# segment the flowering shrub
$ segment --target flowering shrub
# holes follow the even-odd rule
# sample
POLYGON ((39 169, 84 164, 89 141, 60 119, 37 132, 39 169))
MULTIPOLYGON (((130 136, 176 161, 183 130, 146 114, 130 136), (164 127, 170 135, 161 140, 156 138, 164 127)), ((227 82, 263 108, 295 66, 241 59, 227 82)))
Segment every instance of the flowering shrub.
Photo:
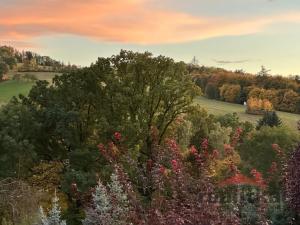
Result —
MULTIPOLYGON (((148 224, 159 225, 200 224, 239 224, 239 221, 233 212, 229 212, 227 216, 223 210, 222 210, 219 203, 215 197, 213 185, 207 175, 207 171, 205 163, 199 163, 200 159, 200 155, 193 145, 188 152, 197 160, 187 161, 180 152, 180 149, 174 140, 167 140, 164 148, 160 146, 156 146, 156 150, 161 156, 157 160, 154 166, 153 175, 155 180, 154 185, 155 192, 151 203, 152 206, 148 212, 148 224), (169 167, 166 168, 161 164, 165 164, 169 167), (194 172, 198 170, 198 174, 194 172)), ((205 149, 208 142, 204 140, 204 149, 205 149)))

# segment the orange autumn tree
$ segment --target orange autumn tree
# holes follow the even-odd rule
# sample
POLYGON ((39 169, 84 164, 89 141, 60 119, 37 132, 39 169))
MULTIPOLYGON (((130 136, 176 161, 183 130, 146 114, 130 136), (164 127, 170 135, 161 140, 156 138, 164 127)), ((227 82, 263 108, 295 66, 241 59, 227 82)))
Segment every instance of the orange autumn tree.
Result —
POLYGON ((247 102, 247 107, 246 112, 250 114, 262 114, 267 111, 273 111, 273 107, 272 103, 268 100, 267 99, 249 98, 247 102))

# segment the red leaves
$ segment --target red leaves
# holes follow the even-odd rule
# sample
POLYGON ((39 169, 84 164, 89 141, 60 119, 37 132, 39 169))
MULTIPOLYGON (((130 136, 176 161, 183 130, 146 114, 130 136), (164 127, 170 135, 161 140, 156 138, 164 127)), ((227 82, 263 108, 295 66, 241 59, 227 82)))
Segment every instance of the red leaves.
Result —
POLYGON ((106 152, 105 147, 102 143, 101 143, 97 145, 98 150, 99 148, 100 153, 104 154, 106 152))
POLYGON ((235 173, 232 177, 228 178, 225 180, 219 183, 219 186, 222 187, 232 185, 247 185, 256 186, 261 188, 265 188, 266 186, 266 184, 262 176, 262 174, 255 169, 252 169, 251 172, 251 176, 252 174, 253 178, 248 177, 244 175, 239 172, 235 173))
POLYGON ((193 156, 194 155, 198 153, 198 152, 195 146, 193 145, 192 147, 191 145, 190 152, 193 156))
POLYGON ((251 174, 254 178, 255 183, 259 186, 263 188, 264 187, 266 186, 265 182, 262 176, 262 174, 255 169, 252 169, 251 172, 251 174))
POLYGON ((113 138, 117 141, 120 141, 122 137, 121 133, 119 132, 115 132, 113 136, 115 137, 113 138))
POLYGON ((209 146, 208 139, 206 138, 202 141, 201 145, 201 149, 204 149, 202 150, 207 151, 208 149, 208 144, 209 146))
POLYGON ((190 154, 197 163, 200 167, 202 164, 202 160, 201 160, 202 158, 198 152, 198 151, 194 145, 192 147, 191 145, 189 152, 190 154))
POLYGON ((178 173, 180 169, 179 166, 179 165, 176 159, 175 161, 174 158, 171 162, 173 172, 178 173))
POLYGON ((232 139, 231 144, 231 146, 236 146, 238 143, 240 139, 240 137, 243 131, 242 128, 238 127, 235 132, 232 139))

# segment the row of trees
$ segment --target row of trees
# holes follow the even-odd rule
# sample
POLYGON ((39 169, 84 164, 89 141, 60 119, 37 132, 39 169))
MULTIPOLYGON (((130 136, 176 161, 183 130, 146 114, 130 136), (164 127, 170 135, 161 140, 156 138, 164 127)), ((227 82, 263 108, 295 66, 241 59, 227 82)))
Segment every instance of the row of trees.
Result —
POLYGON ((250 98, 266 99, 271 102, 276 110, 298 113, 300 112, 300 81, 299 76, 290 77, 272 76, 269 75, 267 70, 263 67, 261 71, 256 75, 247 74, 240 71, 235 72, 231 72, 220 69, 201 67, 196 67, 191 71, 198 86, 199 86, 208 98, 221 100, 234 103, 242 104, 250 98))
POLYGON ((237 224, 266 224, 269 220, 276 224, 289 224, 297 215, 293 202, 284 201, 284 190, 285 174, 281 168, 286 168, 289 156, 299 139, 299 135, 285 127, 272 127, 267 123, 255 130, 251 123, 240 121, 236 113, 217 117, 210 115, 202 108, 194 104, 193 98, 201 92, 191 78, 185 64, 162 56, 154 57, 149 53, 136 53, 122 50, 120 54, 107 58, 99 58, 96 63, 90 66, 55 77, 51 85, 45 81, 38 81, 27 97, 23 96, 14 99, 0 110, 0 177, 4 185, 0 185, 0 214, 1 219, 7 223, 22 224, 60 224, 77 225, 106 224, 119 225, 123 224, 146 225, 237 224), (56 197, 51 207, 49 202, 55 192, 60 199, 60 208, 56 197), (20 196, 19 201, 10 202, 11 196, 20 196), (28 188, 17 188, 17 181, 28 188), (44 210, 39 213, 40 204, 44 210), (26 198, 31 204, 25 203, 26 198))
POLYGON ((33 52, 29 51, 23 51, 21 52, 11 47, 7 46, 0 46, 0 82, 4 76, 10 69, 15 69, 21 72, 26 71, 24 72, 31 71, 48 71, 63 72, 76 69, 76 66, 70 64, 66 65, 62 62, 53 59, 48 56, 42 56, 33 52))
POLYGON ((14 54, 15 52, 13 48, 4 46, 0 47, 0 82, 5 74, 9 71, 8 70, 13 68, 16 64, 16 59, 14 54))

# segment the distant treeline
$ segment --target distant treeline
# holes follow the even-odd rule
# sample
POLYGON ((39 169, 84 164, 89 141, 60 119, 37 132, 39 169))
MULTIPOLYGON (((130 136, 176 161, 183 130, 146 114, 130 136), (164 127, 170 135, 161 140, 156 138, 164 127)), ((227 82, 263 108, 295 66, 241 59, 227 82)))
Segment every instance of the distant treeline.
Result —
POLYGON ((237 71, 233 72, 224 70, 225 69, 202 67, 191 67, 190 71, 193 76, 196 83, 202 90, 205 96, 209 98, 234 103, 242 104, 250 98, 265 99, 269 100, 273 105, 274 109, 277 110, 295 113, 300 113, 300 76, 295 75, 295 76, 284 77, 279 75, 273 76, 269 75, 268 71, 264 67, 255 75, 246 73, 242 71, 237 71))
POLYGON ((30 72, 34 71, 41 72, 64 72, 68 70, 76 68, 76 66, 71 64, 65 65, 64 62, 59 61, 53 59, 48 56, 42 56, 33 52, 29 51, 18 51, 12 47, 6 46, 0 46, 0 81, 9 70, 13 70, 21 72, 30 72))

